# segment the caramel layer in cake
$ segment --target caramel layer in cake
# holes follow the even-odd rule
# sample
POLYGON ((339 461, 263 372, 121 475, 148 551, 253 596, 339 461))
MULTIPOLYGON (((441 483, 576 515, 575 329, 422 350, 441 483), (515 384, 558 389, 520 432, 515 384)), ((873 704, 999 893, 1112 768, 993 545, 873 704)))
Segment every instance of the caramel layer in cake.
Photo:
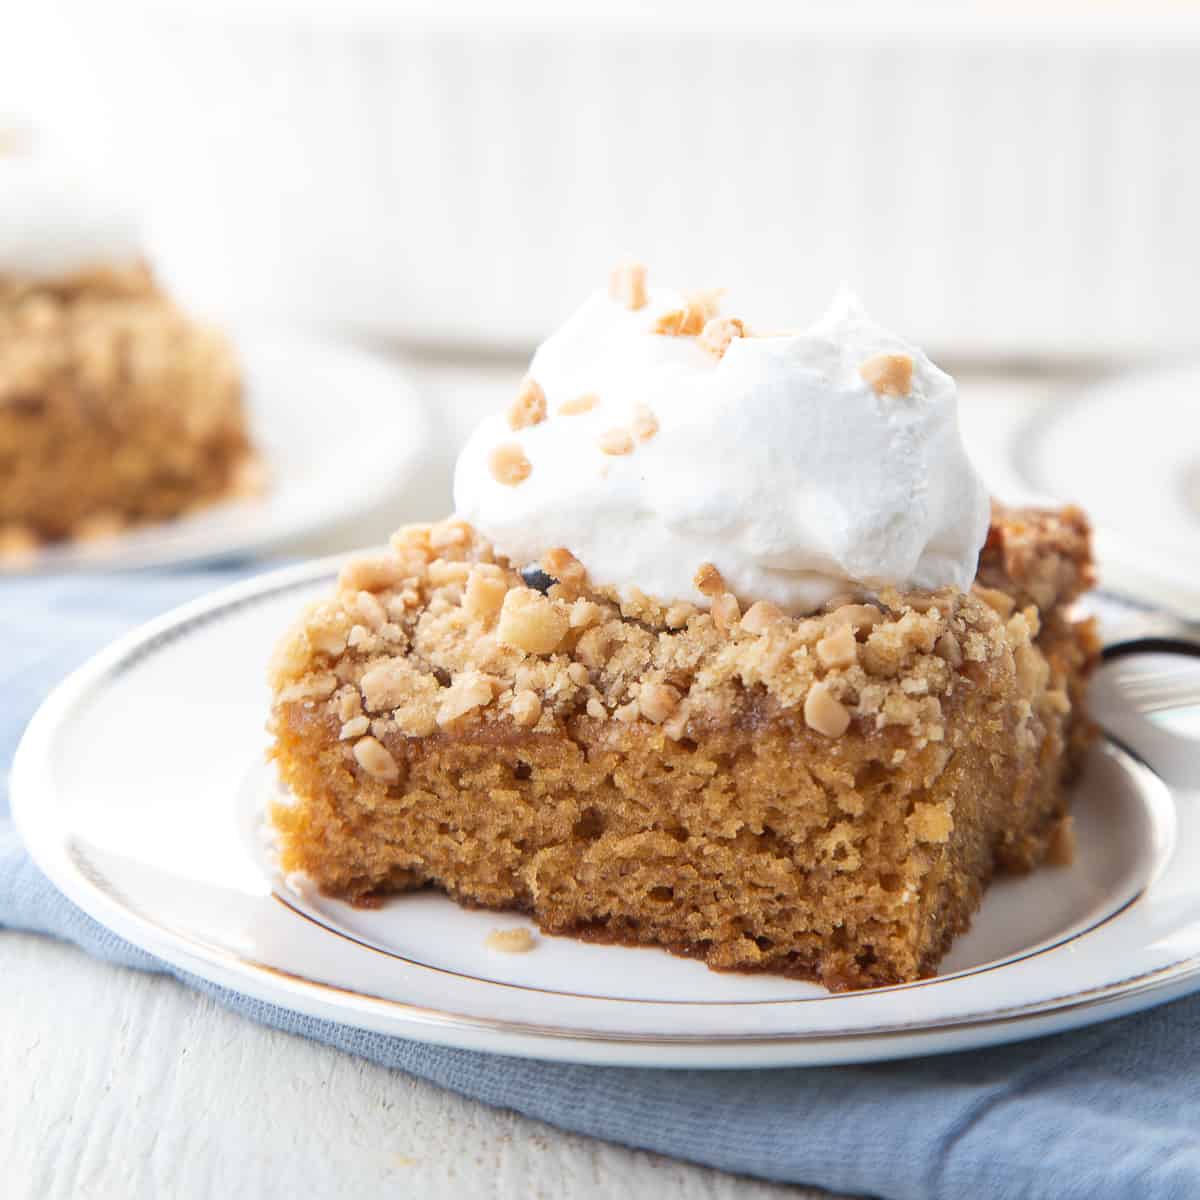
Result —
POLYGON ((0 549, 67 537, 107 533, 126 524, 167 518, 230 493, 255 489, 258 472, 245 427, 238 368, 230 345, 220 333, 188 320, 159 290, 146 270, 128 267, 53 280, 21 280, 0 277, 0 549))
POLYGON ((1090 623, 1072 620, 1066 607, 1091 581, 1088 530, 1081 513, 996 511, 975 590, 844 598, 812 617, 792 618, 761 602, 743 612, 714 570, 701 575, 711 610, 595 591, 569 553, 552 551, 532 587, 462 521, 403 530, 388 553, 347 566, 335 596, 314 606, 280 644, 274 662, 273 755, 295 801, 274 810, 284 871, 304 871, 326 892, 360 903, 430 885, 467 904, 529 912, 546 932, 665 947, 723 969, 771 971, 816 980, 835 990, 899 983, 930 974, 956 934, 966 927, 994 870, 1029 870, 1063 841, 1066 791, 1088 733, 1079 705, 1096 644, 1090 623))

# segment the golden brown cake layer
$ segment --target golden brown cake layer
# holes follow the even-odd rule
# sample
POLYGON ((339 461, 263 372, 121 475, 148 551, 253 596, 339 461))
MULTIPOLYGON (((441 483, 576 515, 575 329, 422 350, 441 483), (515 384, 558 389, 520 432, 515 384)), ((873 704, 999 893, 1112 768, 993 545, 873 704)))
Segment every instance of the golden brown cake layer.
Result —
POLYGON ((255 471, 242 408, 239 372, 231 347, 220 333, 190 321, 171 304, 143 268, 94 272, 66 279, 34 281, 0 277, 0 540, 7 544, 110 532, 121 525, 165 518, 252 485, 255 471))
MULTIPOLYGON (((1087 728, 1076 714, 1094 642, 1089 626, 1027 603, 1025 583, 995 573, 975 592, 844 598, 813 617, 794 619, 760 603, 743 612, 715 572, 701 580, 711 593, 711 611, 595 592, 566 552, 549 555, 544 568, 559 581, 545 594, 530 588, 467 527, 455 521, 402 531, 389 554, 347 567, 335 597, 314 607, 280 645, 274 667, 273 755, 296 801, 275 811, 284 871, 306 871, 325 891, 364 903, 390 892, 432 884, 466 903, 528 911, 546 931, 664 946, 721 968, 789 973, 839 989, 903 982, 930 973, 956 933, 966 927, 993 870, 1032 868, 1063 838, 1064 790, 1087 728)), ((1036 524, 1031 513, 1004 518, 1036 524)))

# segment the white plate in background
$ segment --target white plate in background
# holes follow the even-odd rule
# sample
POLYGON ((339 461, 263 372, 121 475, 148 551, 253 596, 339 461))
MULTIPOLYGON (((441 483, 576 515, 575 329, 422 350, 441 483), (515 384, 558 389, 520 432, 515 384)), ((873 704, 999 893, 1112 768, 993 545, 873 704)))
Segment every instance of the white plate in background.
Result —
POLYGON ((388 359, 361 349, 302 335, 248 335, 234 338, 243 368, 246 406, 253 441, 261 453, 267 472, 267 486, 262 496, 220 502, 173 520, 137 527, 102 541, 57 543, 40 549, 27 559, 0 562, 0 575, 14 572, 141 568, 198 562, 271 551, 369 513, 401 489, 430 450, 433 435, 425 407, 407 373, 388 359))
POLYGON ((1013 463, 1027 484, 1046 497, 1077 503, 1088 513, 1097 530, 1097 552, 1106 588, 1168 606, 1180 613, 1200 620, 1200 367, 1194 364, 1149 371, 1132 371, 1101 380, 1040 407, 1013 439, 1013 463))
POLYGON ((835 996, 812 984, 769 976, 727 975, 659 951, 541 937, 532 953, 504 957, 486 949, 488 931, 527 923, 520 916, 466 911, 434 893, 400 896, 371 912, 288 890, 262 854, 254 824, 274 785, 264 766, 265 663, 278 637, 306 601, 329 592, 338 563, 325 561, 264 575, 176 610, 115 643, 59 686, 32 721, 14 760, 11 787, 14 816, 34 860, 67 896, 106 926, 188 972, 294 1010, 376 1031, 459 1047, 567 1061, 675 1067, 787 1066, 886 1059, 975 1047, 1064 1030, 1138 1010, 1200 988, 1200 775, 1194 742, 1156 729, 1142 742, 1123 691, 1137 662, 1126 660, 1100 671, 1094 701, 1151 766, 1108 740, 1096 745, 1073 803, 1080 834, 1075 863, 1002 880, 990 889, 972 930, 957 942, 935 980, 835 996))

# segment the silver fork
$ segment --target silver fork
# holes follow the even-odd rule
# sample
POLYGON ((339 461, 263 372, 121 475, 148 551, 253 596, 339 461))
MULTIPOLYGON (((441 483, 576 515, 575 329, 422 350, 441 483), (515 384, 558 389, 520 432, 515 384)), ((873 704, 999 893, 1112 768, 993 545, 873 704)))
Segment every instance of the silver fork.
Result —
MULTIPOLYGON (((1162 652, 1200 658, 1200 625, 1175 618, 1155 615, 1135 619, 1119 627, 1102 647, 1101 658, 1107 662, 1135 654, 1162 652)), ((1122 691, 1141 712, 1151 712, 1200 704, 1200 670, 1177 668, 1158 671, 1152 675, 1141 672, 1122 679, 1122 691)))

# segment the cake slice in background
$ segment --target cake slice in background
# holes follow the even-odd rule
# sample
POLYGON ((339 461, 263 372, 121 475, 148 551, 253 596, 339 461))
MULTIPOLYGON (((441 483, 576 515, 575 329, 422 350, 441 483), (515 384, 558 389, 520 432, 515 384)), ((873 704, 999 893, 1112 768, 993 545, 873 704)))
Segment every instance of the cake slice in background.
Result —
POLYGON ((110 535, 128 526, 174 517, 214 500, 258 489, 261 472, 248 435, 238 363, 230 343, 220 332, 190 319, 163 293, 143 260, 136 219, 103 185, 59 163, 34 156, 0 156, 0 552, 21 553, 43 542, 110 535))

